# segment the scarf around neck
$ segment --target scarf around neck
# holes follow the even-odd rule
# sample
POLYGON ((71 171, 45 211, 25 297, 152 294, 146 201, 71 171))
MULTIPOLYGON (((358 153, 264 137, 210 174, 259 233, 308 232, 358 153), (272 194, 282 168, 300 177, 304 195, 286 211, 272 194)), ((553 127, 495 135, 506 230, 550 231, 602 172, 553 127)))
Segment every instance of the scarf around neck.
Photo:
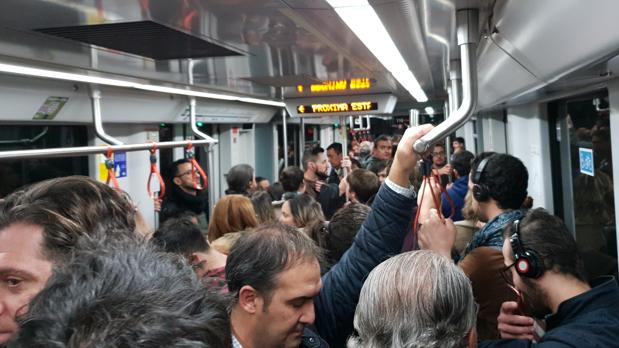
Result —
POLYGON ((467 246, 464 255, 466 255, 476 248, 484 246, 493 247, 501 250, 504 242, 502 232, 507 224, 517 219, 521 219, 526 214, 527 210, 525 209, 518 209, 505 212, 492 219, 480 230, 474 234, 472 239, 467 246))

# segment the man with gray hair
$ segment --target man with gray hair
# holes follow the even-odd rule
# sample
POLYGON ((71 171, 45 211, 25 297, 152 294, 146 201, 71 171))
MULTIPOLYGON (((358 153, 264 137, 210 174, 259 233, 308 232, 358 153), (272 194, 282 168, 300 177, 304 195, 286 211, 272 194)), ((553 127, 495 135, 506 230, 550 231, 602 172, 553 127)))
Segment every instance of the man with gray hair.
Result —
POLYGON ((476 325, 477 308, 470 283, 466 275, 448 259, 430 251, 415 251, 396 256, 382 263, 371 272, 362 288, 354 319, 355 334, 348 341, 348 348, 426 347, 455 348, 476 347, 476 325))

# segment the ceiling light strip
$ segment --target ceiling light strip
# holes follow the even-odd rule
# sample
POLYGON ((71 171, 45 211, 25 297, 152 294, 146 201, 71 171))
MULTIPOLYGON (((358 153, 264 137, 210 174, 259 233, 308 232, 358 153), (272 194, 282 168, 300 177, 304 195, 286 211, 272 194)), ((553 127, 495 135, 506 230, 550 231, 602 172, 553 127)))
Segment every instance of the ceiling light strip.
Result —
POLYGON ((201 98, 241 102, 278 107, 285 107, 285 103, 271 100, 222 94, 206 92, 156 85, 145 84, 116 79, 106 78, 81 74, 63 72, 51 70, 10 64, 0 63, 0 72, 19 75, 63 80, 77 82, 89 83, 117 87, 131 88, 140 90, 201 98))
POLYGON ((410 69, 372 6, 365 0, 326 0, 346 24, 370 51, 393 76, 418 102, 425 102, 429 99, 421 87, 418 81, 410 69))

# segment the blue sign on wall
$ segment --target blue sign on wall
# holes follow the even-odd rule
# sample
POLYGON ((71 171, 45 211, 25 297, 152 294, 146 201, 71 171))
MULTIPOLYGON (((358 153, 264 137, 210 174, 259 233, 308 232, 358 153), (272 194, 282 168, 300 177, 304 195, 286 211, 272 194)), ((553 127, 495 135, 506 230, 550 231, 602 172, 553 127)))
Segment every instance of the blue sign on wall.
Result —
POLYGON ((126 177, 127 175, 127 169, 126 152, 116 152, 118 153, 114 153, 114 171, 116 175, 117 178, 126 177))
POLYGON ((594 176, 594 166, 593 153, 592 149, 586 148, 579 148, 579 156, 580 168, 580 172, 587 175, 594 176))

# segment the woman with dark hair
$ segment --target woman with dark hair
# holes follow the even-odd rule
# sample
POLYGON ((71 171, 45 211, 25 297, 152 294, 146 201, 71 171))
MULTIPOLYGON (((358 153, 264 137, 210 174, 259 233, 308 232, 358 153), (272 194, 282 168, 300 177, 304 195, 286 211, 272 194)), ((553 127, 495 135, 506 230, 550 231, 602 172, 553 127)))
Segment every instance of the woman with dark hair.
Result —
POLYGON ((244 164, 238 164, 231 168, 226 176, 226 180, 228 185, 228 189, 224 192, 227 194, 239 194, 247 196, 251 195, 256 189, 257 185, 255 180, 255 176, 254 169, 250 165, 244 164))

